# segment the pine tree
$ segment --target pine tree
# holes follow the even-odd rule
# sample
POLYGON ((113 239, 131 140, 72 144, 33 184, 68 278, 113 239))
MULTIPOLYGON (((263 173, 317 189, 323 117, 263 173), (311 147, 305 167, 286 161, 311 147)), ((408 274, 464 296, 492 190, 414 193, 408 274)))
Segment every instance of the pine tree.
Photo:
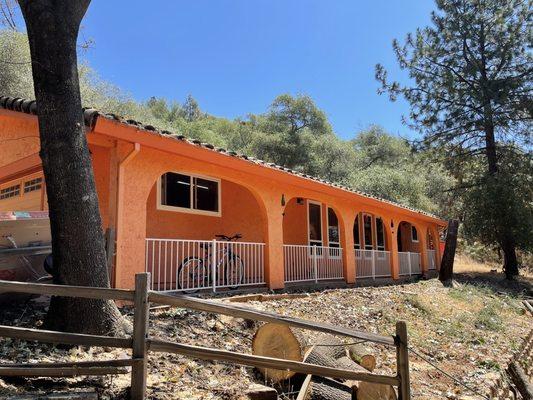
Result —
MULTIPOLYGON (((483 203, 492 205, 492 211, 478 217, 485 218, 493 231, 490 235, 504 252, 504 268, 508 279, 518 274, 516 247, 520 244, 514 227, 505 221, 518 221, 515 217, 516 207, 511 207, 506 199, 517 191, 506 180, 501 167, 502 154, 511 149, 527 148, 531 143, 533 101, 531 96, 533 88, 533 58, 530 51, 533 37, 531 0, 436 0, 437 11, 432 14, 432 25, 407 36, 404 45, 394 39, 393 46, 400 68, 409 71, 412 85, 388 81, 386 68, 378 64, 376 68, 376 77, 381 83, 380 93, 388 93, 392 101, 402 95, 412 107, 407 123, 424 134, 420 145, 447 152, 448 164, 456 166, 473 159, 482 161, 468 187, 482 188, 485 198, 483 203)), ((520 221, 527 224, 532 221, 520 221)))

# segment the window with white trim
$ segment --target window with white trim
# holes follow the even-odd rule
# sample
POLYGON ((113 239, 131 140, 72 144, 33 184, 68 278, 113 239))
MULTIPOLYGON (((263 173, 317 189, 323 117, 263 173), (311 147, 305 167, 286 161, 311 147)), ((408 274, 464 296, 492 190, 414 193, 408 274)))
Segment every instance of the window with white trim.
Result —
POLYGON ((412 242, 418 242, 418 235, 416 227, 411 225, 411 238, 412 242))
POLYGON ((16 184, 11 186, 0 189, 0 200, 2 200, 18 196, 20 195, 20 184, 16 184))
POLYGON ((361 247, 360 241, 359 226, 359 215, 357 215, 355 219, 353 230, 354 245, 354 249, 359 250, 361 247))
POLYGON ((377 250, 381 251, 385 251, 385 231, 383 222, 382 218, 376 218, 376 232, 377 246, 377 250))
POLYGON ((365 250, 372 250, 373 248, 372 233, 372 215, 368 214, 363 214, 363 225, 364 237, 363 235, 364 241, 364 246, 365 250))
POLYGON ((159 200, 159 208, 165 210, 205 214, 216 215, 220 215, 220 180, 199 176, 170 172, 161 175, 158 194, 159 200))
POLYGON ((338 219, 335 212, 332 208, 328 208, 328 243, 329 247, 340 247, 340 243, 339 226, 338 219))
POLYGON ((322 239, 321 216, 321 204, 309 201, 308 202, 308 217, 309 241, 310 245, 322 246, 322 239))
POLYGON ((329 258, 341 258, 340 242, 340 238, 339 223, 338 218, 334 210, 328 207, 328 246, 330 247, 329 252, 329 258))
POLYGON ((24 193, 28 193, 39 190, 42 188, 42 177, 38 177, 25 182, 24 183, 24 193))

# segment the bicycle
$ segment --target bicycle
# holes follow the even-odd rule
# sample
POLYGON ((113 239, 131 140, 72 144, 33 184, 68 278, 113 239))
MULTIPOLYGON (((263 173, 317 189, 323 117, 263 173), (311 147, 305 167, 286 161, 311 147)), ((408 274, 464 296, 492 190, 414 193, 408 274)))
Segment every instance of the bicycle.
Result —
MULTIPOLYGON (((212 265, 212 257, 213 245, 201 243, 200 247, 205 251, 202 257, 193 256, 185 257, 178 268, 176 279, 178 288, 186 293, 196 293, 199 289, 212 286, 213 282, 210 284, 213 267, 217 268, 216 269, 217 286, 226 286, 232 289, 236 289, 242 282, 243 278, 244 266, 243 262, 239 256, 233 252, 232 246, 224 245, 222 249, 217 251, 215 266, 212 265)), ((215 235, 215 238, 230 242, 240 239, 242 235, 237 233, 233 236, 229 237, 225 235, 215 235)))

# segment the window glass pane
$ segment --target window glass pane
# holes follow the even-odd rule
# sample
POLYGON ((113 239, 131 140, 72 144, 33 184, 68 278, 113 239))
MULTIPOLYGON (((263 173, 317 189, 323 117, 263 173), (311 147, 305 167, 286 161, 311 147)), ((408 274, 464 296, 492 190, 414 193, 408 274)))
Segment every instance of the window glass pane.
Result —
POLYGON ((0 190, 0 200, 18 196, 20 195, 20 185, 12 185, 14 186, 7 187, 0 190))
POLYGON ((218 212, 218 182, 210 180, 199 178, 194 178, 194 185, 195 205, 195 209, 206 211, 218 212))
POLYGON ((321 206, 313 203, 309 203, 309 239, 312 241, 317 241, 321 242, 322 238, 321 233, 321 206))
POLYGON ((378 249, 383 249, 385 245, 384 229, 383 222, 381 218, 377 218, 376 221, 376 225, 377 241, 378 249))
POLYGON ((354 247, 359 250, 360 246, 359 225, 359 220, 358 216, 356 216, 353 231, 354 243, 354 247))
POLYGON ((364 215, 363 221, 364 223, 364 237, 365 249, 371 249, 373 248, 372 237, 372 217, 369 215, 364 215))
POLYGON ((191 199, 190 195, 191 185, 191 178, 190 176, 174 173, 167 173, 162 176, 161 183, 162 186, 161 191, 161 204, 170 206, 186 208, 191 208, 191 199))
POLYGON ((24 193, 28 193, 33 191, 40 190, 42 185, 42 178, 40 177, 36 178, 29 181, 24 182, 24 193))
POLYGON ((411 226, 412 237, 412 241, 418 241, 418 237, 416 228, 413 226, 411 226))
POLYGON ((338 220, 334 210, 330 208, 328 208, 328 235, 329 245, 332 246, 332 244, 338 243, 340 242, 339 237, 339 233, 338 220))

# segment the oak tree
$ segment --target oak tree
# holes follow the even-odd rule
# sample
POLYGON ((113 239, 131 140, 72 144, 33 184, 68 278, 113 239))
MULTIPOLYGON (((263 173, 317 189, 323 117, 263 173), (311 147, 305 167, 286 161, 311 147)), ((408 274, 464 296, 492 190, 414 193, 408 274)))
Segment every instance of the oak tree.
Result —
MULTIPOLYGON (((90 154, 86 138, 86 131, 81 103, 76 50, 79 27, 91 0, 19 0, 29 40, 41 146, 40 154, 46 183, 51 227, 55 283, 87 286, 108 287, 109 283, 102 226, 90 154)), ((48 327, 58 330, 103 334, 121 331, 123 320, 115 304, 111 301, 52 297, 46 321, 48 327)))

